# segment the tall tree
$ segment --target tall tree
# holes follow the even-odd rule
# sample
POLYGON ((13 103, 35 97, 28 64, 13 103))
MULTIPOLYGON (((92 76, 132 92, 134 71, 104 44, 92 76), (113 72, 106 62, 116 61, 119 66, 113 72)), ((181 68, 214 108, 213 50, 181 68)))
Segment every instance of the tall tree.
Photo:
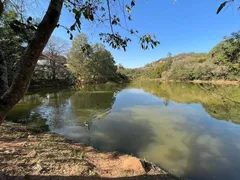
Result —
POLYGON ((61 61, 62 58, 59 56, 66 54, 68 49, 68 47, 67 42, 58 37, 52 36, 46 46, 45 51, 44 49, 44 54, 49 62, 50 67, 51 71, 51 79, 56 79, 57 72, 62 62, 61 61))
POLYGON ((87 82, 101 82, 114 81, 118 81, 118 78, 117 67, 113 58, 110 52, 105 49, 104 45, 100 44, 102 43, 97 43, 92 45, 88 44, 87 36, 84 34, 79 34, 74 39, 72 45, 72 49, 70 50, 68 63, 68 67, 70 71, 74 74, 76 78, 82 81, 87 82))
MULTIPOLYGON (((58 23, 62 8, 64 0, 51 0, 49 4, 48 9, 42 20, 38 26, 34 35, 23 54, 22 54, 21 58, 19 62, 19 67, 17 72, 13 79, 11 86, 8 89, 7 73, 6 62, 2 54, 4 53, 0 49, 0 73, 1 71, 0 78, 1 89, 0 100, 0 123, 2 123, 9 110, 11 110, 14 105, 20 101, 25 94, 28 89, 31 78, 38 59, 49 39, 53 31, 56 27, 58 23)), ((0 11, 0 17, 3 11, 0 11)), ((1 6, 3 4, 1 0, 1 6)))
POLYGON ((93 48, 93 52, 101 51, 105 50, 105 46, 103 44, 99 43, 95 43, 92 47, 93 48))
POLYGON ((11 10, 6 10, 2 16, 1 18, 0 25, 1 23, 0 30, 0 35, 1 33, 0 40, 0 47, 4 53, 4 57, 6 61, 8 72, 8 83, 10 84, 12 81, 14 75, 17 68, 17 63, 20 59, 20 58, 26 47, 26 45, 31 37, 33 35, 34 31, 26 28, 26 27, 21 26, 18 33, 17 33, 11 28, 14 26, 14 22, 19 18, 18 14, 15 11, 11 10))
POLYGON ((87 76, 88 71, 85 66, 86 65, 86 61, 89 60, 90 55, 93 53, 92 47, 88 44, 88 38, 85 34, 81 33, 82 34, 79 34, 74 38, 72 42, 72 46, 68 55, 68 68, 74 75, 78 80, 82 80, 83 78, 87 76))
POLYGON ((104 82, 111 81, 113 82, 118 80, 117 67, 115 64, 114 58, 113 57, 110 52, 105 49, 99 49, 98 51, 94 52, 94 53, 91 57, 90 62, 89 60, 87 66, 90 72, 90 74, 95 82, 104 82))

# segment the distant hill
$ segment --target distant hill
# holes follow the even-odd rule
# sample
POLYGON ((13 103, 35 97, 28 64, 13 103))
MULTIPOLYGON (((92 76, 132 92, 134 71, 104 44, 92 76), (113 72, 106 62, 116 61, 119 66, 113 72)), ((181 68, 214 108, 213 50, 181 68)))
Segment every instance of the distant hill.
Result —
POLYGON ((174 56, 170 56, 166 58, 163 58, 148 64, 141 68, 129 69, 122 68, 120 72, 134 79, 139 78, 148 78, 152 79, 159 78, 166 80, 190 81, 195 80, 221 80, 240 81, 240 32, 239 35, 233 35, 221 42, 217 45, 208 53, 184 53, 174 56))
POLYGON ((143 67, 149 67, 158 65, 164 63, 170 58, 172 58, 173 61, 184 60, 182 59, 193 58, 206 57, 207 53, 196 53, 193 52, 189 53, 182 53, 175 56, 164 58, 162 58, 158 60, 148 64, 143 67))

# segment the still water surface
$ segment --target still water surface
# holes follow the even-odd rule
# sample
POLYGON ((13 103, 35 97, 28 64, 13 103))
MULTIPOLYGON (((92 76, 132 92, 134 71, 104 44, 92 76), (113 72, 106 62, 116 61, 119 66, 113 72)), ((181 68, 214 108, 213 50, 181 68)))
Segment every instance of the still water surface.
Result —
POLYGON ((118 88, 110 86, 102 86, 86 87, 81 90, 60 90, 62 91, 45 90, 41 92, 29 94, 12 110, 7 119, 12 121, 39 122, 39 120, 47 120, 47 125, 51 131, 62 134, 69 139, 88 144, 93 146, 98 149, 106 151, 118 151, 122 153, 129 153, 148 160, 179 176, 195 180, 210 180, 214 179, 225 180, 240 180, 240 104, 235 102, 240 102, 240 88, 236 86, 211 86, 191 84, 171 83, 147 82, 136 81, 123 88, 118 88), (90 127, 85 127, 87 123, 90 127))

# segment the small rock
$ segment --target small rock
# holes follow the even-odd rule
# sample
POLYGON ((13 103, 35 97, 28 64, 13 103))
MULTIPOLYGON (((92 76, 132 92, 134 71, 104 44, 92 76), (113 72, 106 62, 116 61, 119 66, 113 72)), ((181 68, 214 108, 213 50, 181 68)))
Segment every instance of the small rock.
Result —
POLYGON ((11 151, 9 150, 5 150, 4 153, 7 154, 11 154, 11 151))
POLYGON ((30 151, 27 155, 27 157, 34 158, 37 154, 38 153, 34 150, 30 151))
POLYGON ((36 137, 32 135, 28 135, 28 140, 32 142, 33 142, 37 141, 37 137, 36 137))
POLYGON ((133 172, 133 175, 142 175, 146 173, 145 169, 143 168, 142 164, 138 158, 134 157, 130 157, 126 159, 123 162, 122 166, 124 171, 129 171, 133 172))
POLYGON ((25 147, 27 147, 27 142, 25 141, 22 146, 25 147))
POLYGON ((33 168, 35 171, 40 172, 44 169, 43 168, 40 164, 36 164, 33 168))
POLYGON ((16 149, 12 149, 11 153, 13 154, 17 152, 17 150, 16 149))

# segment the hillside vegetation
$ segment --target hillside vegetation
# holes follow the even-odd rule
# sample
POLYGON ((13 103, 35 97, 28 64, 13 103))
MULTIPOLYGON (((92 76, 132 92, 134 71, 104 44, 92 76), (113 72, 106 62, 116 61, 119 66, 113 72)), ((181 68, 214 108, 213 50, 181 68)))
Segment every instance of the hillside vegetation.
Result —
POLYGON ((240 32, 237 33, 233 33, 230 37, 226 37, 223 41, 218 44, 208 53, 185 53, 174 56, 172 56, 170 52, 167 57, 146 65, 142 68, 130 69, 126 69, 122 68, 120 72, 134 79, 137 78, 159 78, 167 80, 189 81, 196 80, 221 80, 219 79, 234 81, 240 81, 240 32))

